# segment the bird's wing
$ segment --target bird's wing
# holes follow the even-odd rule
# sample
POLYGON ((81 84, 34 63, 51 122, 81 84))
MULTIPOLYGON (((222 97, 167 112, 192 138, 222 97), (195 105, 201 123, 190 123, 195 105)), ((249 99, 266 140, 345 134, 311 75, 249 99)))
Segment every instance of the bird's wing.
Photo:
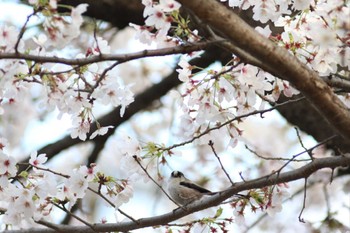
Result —
POLYGON ((195 184, 183 181, 181 183, 180 181, 180 185, 181 185, 188 188, 196 190, 201 193, 206 194, 206 193, 208 194, 212 192, 208 190, 195 184))

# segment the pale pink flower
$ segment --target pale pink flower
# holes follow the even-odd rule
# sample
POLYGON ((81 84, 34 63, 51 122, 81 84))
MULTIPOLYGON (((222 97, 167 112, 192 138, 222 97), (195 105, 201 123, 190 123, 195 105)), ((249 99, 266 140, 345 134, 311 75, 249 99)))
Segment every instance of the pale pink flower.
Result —
POLYGON ((0 175, 5 175, 10 177, 11 176, 15 176, 17 172, 16 163, 16 162, 14 158, 7 155, 1 151, 0 152, 0 175))
POLYGON ((88 182, 92 181, 94 178, 98 170, 99 170, 97 165, 95 164, 90 164, 90 167, 84 166, 80 166, 78 170, 78 172, 84 176, 88 182))
POLYGON ((165 12, 171 12, 177 10, 181 7, 181 4, 176 1, 172 0, 160 0, 159 3, 160 8, 165 12))
POLYGON ((46 154, 39 154, 38 156, 37 151, 35 151, 31 153, 29 162, 31 165, 38 166, 44 164, 47 160, 46 154))
POLYGON ((74 126, 75 125, 72 129, 71 127, 71 136, 73 139, 79 137, 80 140, 85 141, 87 137, 87 133, 88 133, 90 129, 90 124, 92 123, 88 120, 81 120, 76 123, 73 122, 74 126))
POLYGON ((121 205, 126 203, 129 202, 130 198, 134 197, 133 196, 133 189, 131 185, 130 184, 126 184, 126 185, 121 192, 118 192, 114 200, 114 205, 115 203, 116 208, 119 208, 121 205))
POLYGON ((96 131, 91 134, 90 139, 92 139, 96 137, 98 135, 103 136, 101 135, 105 135, 108 131, 108 129, 113 128, 115 127, 113 126, 108 126, 104 127, 99 127, 96 131))
POLYGON ((310 6, 311 0, 294 0, 293 3, 293 8, 297 10, 304 10, 308 8, 310 6))
POLYGON ((178 79, 183 82, 188 82, 190 80, 192 67, 183 57, 180 60, 180 62, 178 64, 181 68, 175 70, 179 73, 178 79))

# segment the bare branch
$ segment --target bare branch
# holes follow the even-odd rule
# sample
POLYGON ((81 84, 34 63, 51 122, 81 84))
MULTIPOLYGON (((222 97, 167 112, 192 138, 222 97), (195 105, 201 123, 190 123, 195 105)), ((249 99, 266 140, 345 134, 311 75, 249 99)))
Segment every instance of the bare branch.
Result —
POLYGON ((308 154, 311 160, 313 159, 312 153, 310 149, 309 151, 304 145, 303 141, 302 141, 300 133, 298 128, 296 127, 293 128, 296 130, 297 137, 300 144, 305 150, 308 154))
POLYGON ((212 150, 215 156, 219 162, 222 169, 226 176, 229 180, 232 186, 233 184, 234 186, 234 183, 231 178, 229 174, 227 172, 222 163, 220 158, 217 154, 215 150, 213 141, 210 140, 209 143, 208 143, 212 150))
MULTIPOLYGON (((116 208, 115 204, 113 203, 107 198, 99 191, 95 191, 95 190, 89 187, 88 186, 88 190, 89 190, 94 193, 101 197, 103 199, 109 204, 113 207, 116 208)), ((118 212, 120 213, 131 220, 132 221, 136 223, 137 223, 137 220, 136 220, 132 217, 123 211, 119 208, 117 208, 118 212)))
MULTIPOLYGON (((314 146, 309 148, 310 149, 304 148, 305 150, 294 155, 292 155, 292 158, 295 158, 305 153, 311 153, 311 151, 320 146, 325 144, 338 136, 334 135, 318 143, 314 146)), ((273 160, 284 161, 288 161, 292 159, 289 157, 267 157, 260 155, 255 151, 250 148, 246 145, 245 144, 245 148, 258 157, 265 160, 273 160)), ((301 162, 310 161, 310 159, 294 159, 291 161, 296 162, 301 162)))
POLYGON ((92 225, 83 219, 78 216, 74 214, 63 206, 63 207, 58 204, 57 204, 53 202, 52 203, 53 205, 65 212, 74 218, 87 226, 92 229, 93 229, 93 225, 92 225))
POLYGON ((36 15, 37 12, 34 9, 34 12, 27 16, 26 20, 21 29, 18 36, 14 49, 16 54, 20 53, 18 52, 18 48, 20 41, 22 38, 26 29, 27 25, 29 21, 32 16, 36 15))
POLYGON ((304 181, 304 192, 303 201, 303 205, 299 215, 298 218, 300 222, 305 223, 305 220, 301 217, 306 205, 305 206, 306 201, 307 193, 306 195, 307 191, 307 178, 305 178, 304 181))

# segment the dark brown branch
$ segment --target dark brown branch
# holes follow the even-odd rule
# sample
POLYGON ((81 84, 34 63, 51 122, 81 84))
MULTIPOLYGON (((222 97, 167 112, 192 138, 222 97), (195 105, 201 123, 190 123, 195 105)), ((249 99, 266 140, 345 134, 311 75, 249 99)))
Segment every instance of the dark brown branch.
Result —
MULTIPOLYGON (((108 22, 120 29, 124 28, 128 26, 130 22, 140 25, 144 24, 143 12, 144 6, 140 0, 87 0, 61 0, 60 4, 75 6, 86 2, 89 6, 84 14, 85 15, 108 22)), ((63 7, 60 11, 61 10, 65 10, 63 7)))

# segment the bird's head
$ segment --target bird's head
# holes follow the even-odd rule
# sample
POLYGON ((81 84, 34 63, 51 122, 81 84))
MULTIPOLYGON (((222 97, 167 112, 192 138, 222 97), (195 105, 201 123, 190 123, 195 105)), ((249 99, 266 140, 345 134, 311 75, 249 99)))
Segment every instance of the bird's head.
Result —
POLYGON ((173 171, 171 174, 171 178, 183 178, 184 176, 184 174, 182 172, 178 171, 173 171))

